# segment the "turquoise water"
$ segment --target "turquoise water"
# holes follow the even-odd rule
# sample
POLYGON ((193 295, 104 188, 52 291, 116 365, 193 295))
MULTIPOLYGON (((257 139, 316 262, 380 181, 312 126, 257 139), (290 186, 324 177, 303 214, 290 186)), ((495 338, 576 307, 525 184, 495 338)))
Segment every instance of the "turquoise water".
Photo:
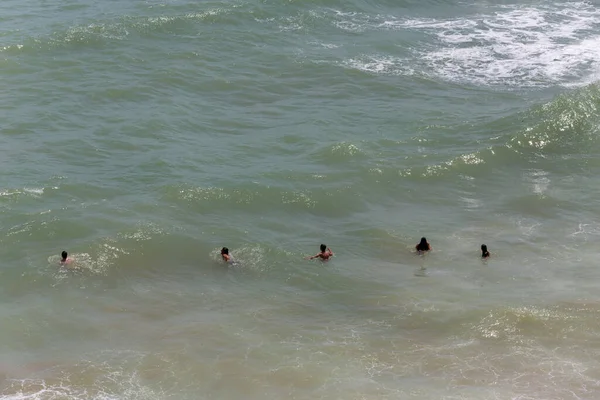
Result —
POLYGON ((0 5, 0 77, 2 81, 0 144, 0 399, 318 399, 594 399, 600 397, 600 274, 598 266, 600 171, 599 9, 591 2, 405 2, 144 1, 6 1, 0 5), (337 256, 326 264, 302 259, 317 252, 321 242, 330 246, 337 256), (435 251, 421 258, 411 251, 422 235, 427 237, 435 251), (239 264, 228 267, 218 260, 220 247, 228 245, 239 264), (58 266, 60 252, 66 249, 75 260, 70 269, 58 266), (487 243, 493 258, 483 263, 478 255, 481 243, 487 243))

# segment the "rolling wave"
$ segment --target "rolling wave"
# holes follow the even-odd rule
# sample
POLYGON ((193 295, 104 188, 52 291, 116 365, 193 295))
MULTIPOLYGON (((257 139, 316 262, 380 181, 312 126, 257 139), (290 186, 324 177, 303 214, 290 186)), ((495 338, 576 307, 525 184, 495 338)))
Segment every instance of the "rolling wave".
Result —
POLYGON ((48 37, 34 38, 0 47, 0 51, 14 55, 66 47, 87 48, 107 48, 122 40, 141 40, 174 35, 184 40, 209 39, 214 36, 214 27, 230 27, 255 32, 254 36, 235 39, 231 36, 230 41, 268 42, 275 31, 286 33, 277 39, 291 42, 298 50, 300 63, 306 53, 313 63, 325 63, 338 67, 379 75, 419 76, 470 85, 486 85, 501 89, 514 89, 557 86, 582 86, 594 81, 599 75, 599 57, 597 50, 600 38, 596 33, 600 25, 600 10, 586 2, 569 2, 531 6, 507 4, 484 9, 473 6, 474 12, 462 17, 428 18, 407 16, 397 8, 390 8, 388 13, 377 12, 375 7, 355 3, 340 9, 325 5, 295 6, 285 9, 285 14, 274 10, 263 4, 238 4, 214 6, 179 14, 123 16, 107 21, 96 21, 71 27, 48 37), (349 46, 346 34, 359 35, 364 41, 377 43, 381 33, 394 36, 397 46, 381 48, 377 46, 349 46), (307 34, 305 39, 297 37, 297 33, 307 34), (255 30, 257 24, 263 28, 255 30))
POLYGON ((445 175, 453 171, 459 174, 464 173, 487 174, 494 168, 508 167, 512 165, 531 166, 541 160, 546 160, 550 163, 556 159, 573 161, 572 167, 576 170, 578 165, 584 168, 596 152, 599 144, 600 98, 600 87, 596 84, 591 84, 583 88, 560 95, 548 103, 533 107, 528 111, 493 121, 474 128, 474 130, 488 132, 487 138, 478 140, 473 151, 465 152, 443 162, 412 167, 401 170, 399 175, 410 178, 433 177, 445 175))
POLYGON ((371 32, 391 32, 398 31, 405 35, 412 33, 417 34, 413 43, 405 43, 398 37, 399 42, 405 51, 390 53, 379 52, 358 54, 341 62, 342 66, 375 74, 412 75, 419 71, 426 75, 453 82, 509 88, 586 85, 596 79, 600 71, 597 67, 600 57, 596 49, 600 42, 600 37, 596 33, 600 23, 600 9, 586 2, 567 2, 533 6, 513 5, 500 5, 484 12, 465 16, 448 18, 414 18, 389 14, 384 15, 334 10, 330 12, 331 23, 341 30, 367 36, 371 32))
POLYGON ((196 12, 189 12, 177 15, 137 16, 123 16, 107 21, 95 21, 85 24, 75 25, 65 30, 56 32, 46 37, 32 37, 19 44, 10 44, 0 47, 0 51, 15 55, 23 53, 35 52, 66 47, 83 47, 94 48, 108 46, 112 43, 130 39, 134 37, 150 36, 160 34, 192 34, 198 32, 192 27, 197 24, 209 25, 214 24, 234 24, 246 15, 246 11, 236 12, 238 5, 211 8, 196 12))

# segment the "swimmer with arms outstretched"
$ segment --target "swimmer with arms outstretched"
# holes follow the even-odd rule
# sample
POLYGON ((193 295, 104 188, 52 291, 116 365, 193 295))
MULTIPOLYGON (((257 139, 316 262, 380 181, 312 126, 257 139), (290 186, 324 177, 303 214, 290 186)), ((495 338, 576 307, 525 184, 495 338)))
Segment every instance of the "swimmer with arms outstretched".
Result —
POLYGON ((481 254, 482 259, 486 259, 490 257, 491 255, 488 250, 487 247, 487 245, 483 244, 481 246, 482 256, 481 254))
POLYGON ((321 244, 320 247, 320 252, 317 254, 313 256, 307 257, 305 258, 311 260, 317 258, 321 259, 322 261, 326 261, 330 258, 334 256, 334 253, 325 244, 321 244))
POLYGON ((420 254, 424 254, 424 253, 432 250, 431 245, 428 243, 426 238, 424 237, 422 237, 420 241, 415 247, 417 253, 420 254))
POLYGON ((68 254, 66 251, 62 251, 61 256, 60 264, 63 265, 71 264, 73 261, 73 259, 72 258, 68 258, 68 254))

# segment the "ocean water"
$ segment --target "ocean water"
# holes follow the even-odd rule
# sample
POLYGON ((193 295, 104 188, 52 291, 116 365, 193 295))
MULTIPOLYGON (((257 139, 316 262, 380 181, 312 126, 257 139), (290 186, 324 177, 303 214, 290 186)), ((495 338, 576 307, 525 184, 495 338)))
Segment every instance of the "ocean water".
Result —
POLYGON ((72 0, 4 0, 0 8, 0 400, 125 399, 600 399, 600 201, 600 7, 597 2, 567 1, 316 0, 312 1, 72 0), (329 263, 305 261, 324 242, 337 254, 329 263), (422 258, 412 252, 421 236, 427 236, 434 250, 422 258), (219 248, 228 246, 238 263, 229 267, 219 260, 219 248), (479 256, 479 245, 486 242, 493 256, 484 263, 479 256), (76 260, 67 268, 58 265, 62 249, 76 260))

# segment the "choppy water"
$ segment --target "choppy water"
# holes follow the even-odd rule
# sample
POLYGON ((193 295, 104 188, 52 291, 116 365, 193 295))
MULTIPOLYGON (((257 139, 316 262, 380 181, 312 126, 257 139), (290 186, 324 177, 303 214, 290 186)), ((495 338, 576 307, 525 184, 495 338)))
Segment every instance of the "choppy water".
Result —
POLYGON ((593 2, 315 1, 37 1, 0 3, 0 111, 0 399, 467 399, 596 399, 600 397, 600 278, 598 248, 600 202, 600 86, 600 8, 593 2), (323 241, 337 253, 328 264, 305 261, 323 241), (410 250, 424 234, 435 250, 422 259, 410 250), (219 261, 219 247, 228 245, 239 264, 229 269, 219 261), (66 248, 77 261, 73 270, 58 267, 59 252, 66 248), (479 259, 479 244, 487 243, 493 256, 486 264, 479 259))

